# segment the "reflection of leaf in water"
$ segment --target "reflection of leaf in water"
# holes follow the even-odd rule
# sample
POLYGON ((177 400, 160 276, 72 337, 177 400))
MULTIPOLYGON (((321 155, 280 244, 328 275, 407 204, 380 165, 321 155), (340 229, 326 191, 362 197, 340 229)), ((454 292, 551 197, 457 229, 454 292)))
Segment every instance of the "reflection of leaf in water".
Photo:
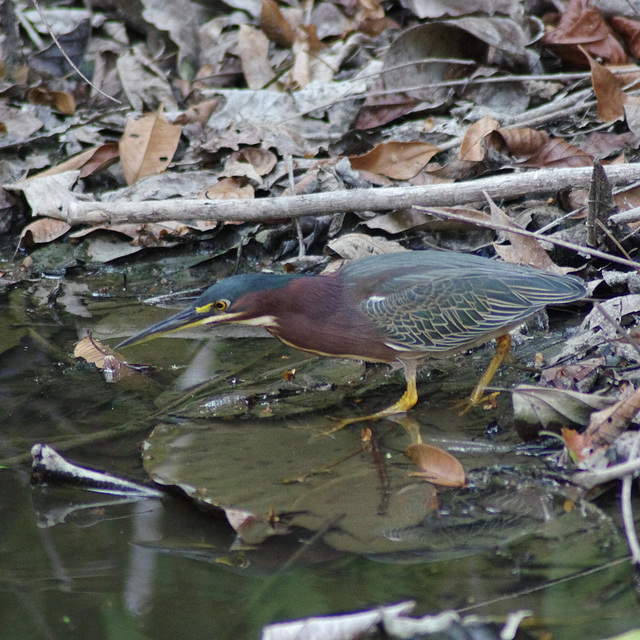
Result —
POLYGON ((555 486, 535 479, 523 468, 518 477, 499 471, 475 472, 470 479, 470 489, 444 491, 438 495, 432 485, 409 476, 411 465, 402 454, 408 435, 401 429, 390 429, 380 446, 386 479, 383 486, 371 453, 360 449, 353 430, 344 429, 330 438, 316 438, 318 431, 326 427, 324 421, 318 424, 269 421, 236 420, 231 422, 183 422, 179 424, 161 424, 154 430, 145 447, 145 468, 154 480, 164 484, 177 485, 201 505, 243 510, 266 520, 272 509, 280 524, 322 532, 322 540, 337 550, 371 554, 416 553, 430 558, 462 554, 499 547, 532 534, 563 537, 581 527, 589 529, 602 524, 598 517, 585 516, 581 508, 567 514, 563 510, 564 497, 555 486), (303 482, 284 484, 287 478, 306 478, 303 482))
POLYGON ((243 509, 260 517, 266 517, 272 508, 283 523, 316 531, 335 521, 340 523, 324 536, 333 547, 361 552, 399 550, 398 544, 389 542, 380 532, 392 526, 405 527, 418 525, 436 506, 435 491, 430 484, 408 477, 409 465, 402 452, 407 437, 401 429, 393 430, 389 440, 394 443, 394 450, 387 449, 386 469, 390 494, 386 511, 380 515, 380 506, 386 503, 385 487, 381 486, 378 469, 368 451, 361 451, 354 432, 346 429, 331 438, 314 438, 327 424, 323 420, 315 429, 302 423, 296 428, 272 420, 256 422, 245 420, 225 423, 198 422, 158 425, 145 446, 145 467, 153 479, 161 483, 178 485, 191 497, 204 505, 243 509), (302 477, 314 470, 318 472, 304 482, 285 484, 284 479, 302 477))

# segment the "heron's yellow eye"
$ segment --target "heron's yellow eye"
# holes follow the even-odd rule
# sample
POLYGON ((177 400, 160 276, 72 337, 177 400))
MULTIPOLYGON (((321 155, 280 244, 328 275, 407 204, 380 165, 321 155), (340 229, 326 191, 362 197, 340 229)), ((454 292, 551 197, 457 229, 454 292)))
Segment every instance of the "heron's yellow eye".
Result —
POLYGON ((213 307, 218 311, 224 311, 228 308, 229 304, 230 303, 226 300, 216 300, 218 301, 214 302, 213 307))

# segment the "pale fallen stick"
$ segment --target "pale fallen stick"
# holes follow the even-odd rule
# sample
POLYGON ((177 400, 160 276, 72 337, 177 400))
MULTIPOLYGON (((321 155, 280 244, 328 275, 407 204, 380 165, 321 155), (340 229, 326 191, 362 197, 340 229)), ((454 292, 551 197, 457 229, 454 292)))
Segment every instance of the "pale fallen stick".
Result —
MULTIPOLYGON (((51 201, 51 206, 33 214, 59 218, 72 225, 102 223, 110 224, 200 220, 249 222, 331 214, 342 212, 376 212, 405 209, 415 205, 444 207, 484 201, 484 192, 496 200, 554 192, 568 188, 583 188, 588 186, 592 173, 592 167, 545 169, 489 177, 460 183, 386 188, 356 189, 343 191, 251 200, 227 200, 215 201, 182 199, 136 202, 68 202, 62 205, 51 201)), ((606 166, 607 177, 611 183, 618 184, 640 180, 640 163, 606 166)))

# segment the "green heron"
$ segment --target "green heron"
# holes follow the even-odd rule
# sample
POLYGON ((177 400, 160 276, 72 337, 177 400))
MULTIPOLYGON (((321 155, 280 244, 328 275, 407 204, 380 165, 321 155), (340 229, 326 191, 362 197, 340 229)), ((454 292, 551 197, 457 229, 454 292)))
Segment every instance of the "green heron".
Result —
POLYGON ((576 277, 546 273, 538 270, 465 254, 425 250, 366 257, 354 260, 330 275, 264 274, 237 275, 218 282, 204 291, 191 306, 120 343, 119 348, 170 332, 201 325, 235 323, 262 326, 286 345, 315 354, 387 363, 400 363, 404 369, 407 388, 400 400, 391 406, 368 416, 342 420, 338 428, 358 421, 387 417, 406 412, 417 403, 416 374, 418 363, 426 358, 445 357, 497 338, 497 352, 470 397, 470 405, 481 403, 485 389, 509 351, 511 341, 508 332, 550 304, 566 303, 582 299, 587 294, 583 282, 576 277))

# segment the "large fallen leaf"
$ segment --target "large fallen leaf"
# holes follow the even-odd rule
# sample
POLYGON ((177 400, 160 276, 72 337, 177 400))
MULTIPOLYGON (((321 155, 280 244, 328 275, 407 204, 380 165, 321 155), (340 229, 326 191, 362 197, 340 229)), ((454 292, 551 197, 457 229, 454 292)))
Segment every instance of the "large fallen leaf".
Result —
MULTIPOLYGON (((158 483, 179 486, 202 506, 214 506, 243 513, 242 523, 255 521, 269 524, 271 511, 283 523, 312 530, 324 530, 327 541, 337 548, 364 551, 387 551, 423 547, 421 540, 396 541, 389 538, 395 529, 417 526, 434 511, 435 488, 430 484, 408 477, 404 457, 400 452, 386 457, 384 463, 391 487, 389 496, 382 495, 378 470, 372 463, 372 454, 357 445, 353 433, 346 429, 329 438, 313 438, 318 432, 304 427, 292 428, 273 420, 224 422, 210 420, 204 428, 200 422, 158 425, 146 443, 143 457, 146 470, 158 483), (333 523, 332 531, 326 531, 327 523, 333 523)), ((398 444, 407 436, 399 429, 389 436, 398 444)), ((268 533, 268 527, 261 526, 262 534, 268 533)), ((262 535, 252 530, 251 536, 262 535)))
POLYGON ((143 177, 162 173, 169 165, 177 148, 182 129, 179 125, 170 124, 162 114, 162 104, 157 112, 138 119, 131 118, 127 120, 124 133, 119 144, 122 168, 126 181, 130 185, 143 177))
POLYGON ((379 229, 391 234, 399 234, 411 229, 422 229, 433 231, 477 230, 477 225, 473 224, 473 220, 490 221, 490 217, 485 212, 463 207, 431 207, 422 211, 415 208, 399 210, 388 214, 379 215, 363 222, 368 229, 379 229), (469 222, 441 218, 438 214, 441 210, 444 214, 451 213, 469 218, 469 222))
POLYGON ((500 129, 494 132, 486 138, 486 144, 496 147, 496 141, 499 139, 502 144, 506 144, 510 154, 517 158, 529 158, 545 143, 550 139, 546 132, 530 128, 519 128, 517 129, 500 129))
POLYGON ((531 385, 518 385, 512 391, 512 399, 515 418, 530 424, 540 424, 544 429, 552 424, 571 424, 587 425, 593 412, 609 406, 613 401, 606 397, 590 394, 558 389, 538 387, 531 385))
POLYGON ((615 31, 624 41, 626 48, 633 57, 640 58, 640 21, 631 19, 621 16, 615 16, 611 18, 611 26, 615 31))

